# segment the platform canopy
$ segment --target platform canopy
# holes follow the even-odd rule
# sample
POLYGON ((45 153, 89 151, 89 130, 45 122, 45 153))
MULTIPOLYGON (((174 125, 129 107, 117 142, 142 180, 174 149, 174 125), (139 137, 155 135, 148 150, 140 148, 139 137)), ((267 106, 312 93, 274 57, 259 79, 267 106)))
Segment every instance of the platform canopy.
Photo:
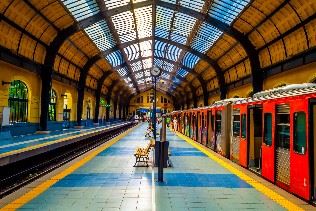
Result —
POLYGON ((208 16, 228 26, 232 23, 244 8, 248 5, 250 0, 217 0, 213 1, 195 0, 165 0, 159 1, 147 0, 82 0, 78 1, 70 0, 64 0, 63 3, 68 9, 79 23, 79 24, 102 52, 104 56, 130 87, 140 90, 152 85, 152 79, 150 74, 150 70, 154 65, 162 69, 163 72, 160 77, 159 87, 166 91, 175 89, 178 84, 185 79, 186 75, 190 72, 202 58, 201 58, 219 38, 224 33, 211 23, 204 21, 208 16))

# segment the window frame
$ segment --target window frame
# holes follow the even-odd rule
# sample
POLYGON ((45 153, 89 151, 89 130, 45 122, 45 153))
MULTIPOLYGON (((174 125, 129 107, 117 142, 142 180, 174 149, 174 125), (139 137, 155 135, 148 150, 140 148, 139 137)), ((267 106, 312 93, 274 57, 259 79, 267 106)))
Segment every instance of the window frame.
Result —
POLYGON ((273 137, 272 139, 273 131, 273 126, 272 128, 273 121, 273 117, 272 113, 268 112, 263 114, 264 115, 263 120, 264 121, 263 128, 263 143, 265 146, 272 147, 273 143, 273 137), (269 114, 270 118, 271 116, 270 121, 270 126, 271 124, 270 131, 270 135, 271 133, 270 137, 271 139, 269 145, 266 141, 266 131, 267 129, 266 124, 267 126, 266 122, 266 118, 269 114))
POLYGON ((307 116, 305 111, 298 111, 293 113, 293 151, 298 154, 303 155, 305 155, 307 150, 306 151, 307 143, 307 133, 306 135, 307 129, 306 125, 307 121, 307 116), (298 114, 304 114, 305 121, 304 122, 304 136, 305 138, 303 152, 301 152, 297 151, 295 145, 297 138, 297 133, 296 126, 298 125, 296 121, 296 117, 295 115, 298 114))

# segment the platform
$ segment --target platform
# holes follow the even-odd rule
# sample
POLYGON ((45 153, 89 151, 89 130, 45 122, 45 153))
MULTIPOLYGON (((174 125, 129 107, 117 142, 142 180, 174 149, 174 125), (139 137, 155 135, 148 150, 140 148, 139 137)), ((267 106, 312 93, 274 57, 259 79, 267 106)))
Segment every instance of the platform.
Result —
POLYGON ((276 187, 268 184, 266 187, 259 178, 252 174, 251 180, 245 181, 243 176, 236 171, 243 171, 231 162, 214 154, 210 156, 206 150, 192 145, 171 131, 167 131, 167 138, 170 142, 172 167, 164 170, 164 183, 156 182, 156 169, 149 167, 133 167, 134 161, 133 153, 137 146, 144 146, 149 142, 144 138, 145 124, 141 124, 134 129, 130 129, 125 137, 124 133, 105 145, 67 166, 47 178, 37 181, 14 195, 3 199, 0 204, 7 210, 18 208, 25 210, 145 210, 241 210, 249 209, 262 210, 282 210, 291 207, 299 210, 301 205, 305 210, 313 208, 299 199, 292 200, 293 196, 287 195, 276 187), (263 185, 266 189, 258 190, 258 185, 253 185, 254 183, 263 185))
POLYGON ((109 122, 109 124, 101 126, 93 127, 86 127, 82 129, 77 129, 73 128, 61 130, 53 131, 51 133, 47 134, 34 134, 24 135, 12 137, 12 139, 0 140, 0 154, 15 150, 21 149, 23 148, 45 143, 68 137, 79 134, 95 130, 96 129, 100 129, 112 126, 121 123, 119 122, 113 122, 111 125, 109 122))
POLYGON ((118 127, 130 124, 130 122, 116 122, 118 123, 109 124, 104 126, 94 127, 79 129, 71 129, 64 131, 56 131, 51 134, 36 134, 18 137, 6 142, 0 142, 0 166, 6 165, 14 162, 28 158, 32 156, 36 155, 70 144, 74 143, 87 138, 98 133, 102 133, 107 130, 112 130, 118 127))

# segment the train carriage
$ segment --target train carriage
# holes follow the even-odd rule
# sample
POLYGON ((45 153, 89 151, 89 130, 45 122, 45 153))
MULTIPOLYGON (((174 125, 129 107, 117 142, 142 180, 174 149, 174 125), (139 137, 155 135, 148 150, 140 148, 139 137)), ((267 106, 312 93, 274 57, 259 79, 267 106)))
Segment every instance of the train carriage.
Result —
MULTIPOLYGON (((212 106, 183 111, 184 127, 189 129, 184 129, 184 134, 196 141, 210 148, 220 154, 229 158, 240 165, 253 171, 270 181, 296 195, 307 200, 315 200, 316 194, 316 84, 299 84, 297 85, 291 85, 257 93, 251 98, 243 99, 228 99, 215 102, 212 106)), ((179 112, 175 112, 179 117, 179 112)))

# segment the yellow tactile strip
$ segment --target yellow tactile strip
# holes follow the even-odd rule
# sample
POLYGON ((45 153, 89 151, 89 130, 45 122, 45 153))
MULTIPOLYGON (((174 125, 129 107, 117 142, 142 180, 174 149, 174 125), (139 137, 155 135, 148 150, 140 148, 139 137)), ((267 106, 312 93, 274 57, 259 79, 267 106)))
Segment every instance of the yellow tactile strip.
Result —
POLYGON ((274 191, 257 181, 252 178, 241 171, 234 167, 228 162, 217 157, 210 152, 202 146, 191 139, 182 134, 178 132, 176 132, 177 135, 196 148, 205 154, 210 158, 243 180, 252 186, 257 190, 265 195, 283 207, 289 210, 305 210, 293 203, 274 191))
POLYGON ((89 153, 82 159, 76 162, 72 165, 56 175, 47 180, 35 187, 31 190, 15 200, 8 204, 2 208, 0 208, 0 211, 9 210, 15 210, 21 207, 25 204, 27 203, 38 196, 56 183, 82 166, 91 160, 100 153, 114 144, 125 136, 130 132, 136 128, 137 127, 133 127, 109 141, 105 143, 105 144, 93 151, 89 153))

